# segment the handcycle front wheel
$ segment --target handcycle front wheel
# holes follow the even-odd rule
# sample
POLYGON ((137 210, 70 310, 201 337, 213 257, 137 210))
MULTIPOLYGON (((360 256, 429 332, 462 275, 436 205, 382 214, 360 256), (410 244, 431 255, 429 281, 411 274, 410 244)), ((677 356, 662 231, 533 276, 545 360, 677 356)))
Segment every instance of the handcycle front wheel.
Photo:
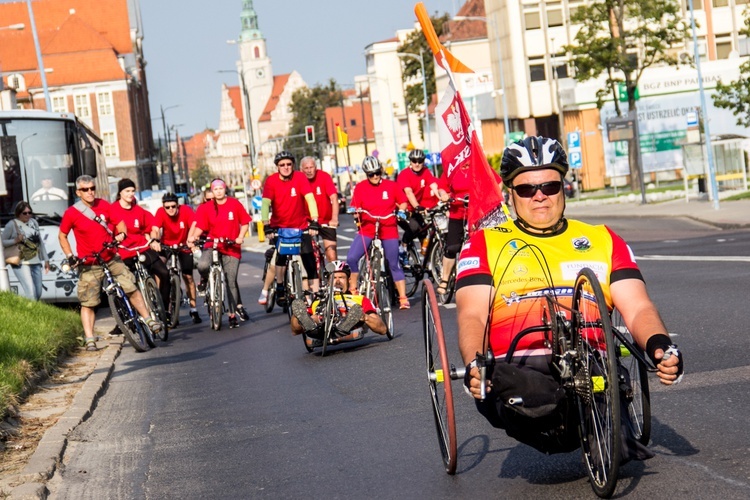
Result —
POLYGON ((450 367, 437 300, 432 283, 428 280, 424 280, 422 294, 422 318, 425 348, 428 384, 439 445, 445 470, 449 474, 455 474, 457 463, 457 444, 454 405, 450 373, 450 367))
POLYGON ((390 284, 392 280, 390 273, 387 269, 385 276, 380 275, 377 281, 375 298, 376 306, 382 319, 386 326, 386 335, 389 340, 392 340, 395 336, 393 315, 392 296, 390 288, 390 284))
POLYGON ((587 267, 579 272, 575 282, 573 298, 572 324, 574 329, 573 346, 577 353, 577 359, 574 364, 573 373, 576 399, 580 418, 580 437, 583 457, 593 491, 601 498, 610 498, 616 488, 621 457, 621 422, 619 386, 615 345, 609 313, 601 286, 594 272, 587 267))

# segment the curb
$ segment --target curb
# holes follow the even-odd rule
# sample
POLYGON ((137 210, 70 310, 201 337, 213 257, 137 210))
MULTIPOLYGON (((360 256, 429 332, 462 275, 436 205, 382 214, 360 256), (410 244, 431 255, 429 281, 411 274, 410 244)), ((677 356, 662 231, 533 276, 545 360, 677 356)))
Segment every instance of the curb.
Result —
POLYGON ((11 483, 24 482, 10 491, 8 498, 17 499, 46 499, 49 493, 46 483, 54 474, 61 461, 67 445, 69 434, 79 425, 90 417, 99 398, 104 392, 114 368, 114 362, 119 355, 124 342, 124 338, 111 338, 107 347, 100 357, 93 371, 88 377, 81 388, 75 396, 69 408, 50 429, 46 431, 28 462, 19 474, 10 479, 11 483))

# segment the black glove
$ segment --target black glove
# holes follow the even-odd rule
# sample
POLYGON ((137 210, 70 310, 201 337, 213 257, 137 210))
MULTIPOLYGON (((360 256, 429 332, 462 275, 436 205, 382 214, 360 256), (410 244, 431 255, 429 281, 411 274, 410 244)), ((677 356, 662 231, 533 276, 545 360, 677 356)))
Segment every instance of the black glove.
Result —
POLYGON ((275 236, 275 229, 268 224, 264 224, 263 227, 264 233, 269 239, 273 239, 275 236))
POLYGON ((666 358, 668 354, 672 355, 676 354, 678 356, 677 375, 678 377, 683 374, 684 368, 682 353, 679 350, 676 345, 672 344, 671 339, 668 335, 662 334, 658 334, 650 337, 647 342, 646 349, 646 353, 654 364, 657 365, 661 360, 655 359, 655 353, 657 349, 663 350, 665 354, 662 359, 666 358))
POLYGON ((315 221, 311 220, 310 222, 309 220, 308 230, 319 231, 320 231, 320 225, 318 221, 315 221))
POLYGON ((419 213, 423 213, 425 210, 425 208, 420 205, 419 205, 413 209, 413 211, 419 213))

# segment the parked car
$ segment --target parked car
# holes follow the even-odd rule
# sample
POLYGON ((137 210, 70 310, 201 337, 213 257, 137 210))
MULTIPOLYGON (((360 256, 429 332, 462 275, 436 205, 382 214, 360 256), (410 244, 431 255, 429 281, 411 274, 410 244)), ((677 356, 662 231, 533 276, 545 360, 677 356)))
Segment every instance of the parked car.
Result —
POLYGON ((565 195, 568 198, 572 198, 575 196, 576 192, 574 184, 571 182, 566 178, 564 178, 564 183, 563 187, 565 195))

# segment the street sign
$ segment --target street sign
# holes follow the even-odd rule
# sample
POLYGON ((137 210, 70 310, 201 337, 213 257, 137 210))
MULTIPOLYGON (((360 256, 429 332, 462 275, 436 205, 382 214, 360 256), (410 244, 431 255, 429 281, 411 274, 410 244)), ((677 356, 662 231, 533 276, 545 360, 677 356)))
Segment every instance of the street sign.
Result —
POLYGON ((254 210, 260 210, 262 206, 262 197, 260 196, 256 196, 252 198, 251 204, 254 210))
POLYGON ((432 165, 442 164, 441 156, 440 152, 433 152, 429 154, 429 158, 432 165))
POLYGON ((698 116, 696 112, 689 112, 686 114, 687 122, 687 127, 698 127, 698 116))
POLYGON ((576 131, 572 132, 567 133, 568 150, 572 150, 581 149, 580 133, 576 131))
POLYGON ((508 135, 508 139, 510 143, 516 142, 521 140, 524 138, 525 132, 521 131, 518 131, 514 132, 510 132, 508 135))
POLYGON ((580 151, 574 151, 569 154, 568 158, 569 162, 570 169, 582 169, 582 155, 580 151))
POLYGON ((606 121, 608 140, 610 142, 624 141, 633 140, 635 137, 635 123, 632 118, 622 117, 614 117, 616 118, 611 118, 606 121))
POLYGON ((262 185, 261 181, 258 179, 253 179, 251 182, 251 187, 253 190, 257 190, 261 189, 262 185))

